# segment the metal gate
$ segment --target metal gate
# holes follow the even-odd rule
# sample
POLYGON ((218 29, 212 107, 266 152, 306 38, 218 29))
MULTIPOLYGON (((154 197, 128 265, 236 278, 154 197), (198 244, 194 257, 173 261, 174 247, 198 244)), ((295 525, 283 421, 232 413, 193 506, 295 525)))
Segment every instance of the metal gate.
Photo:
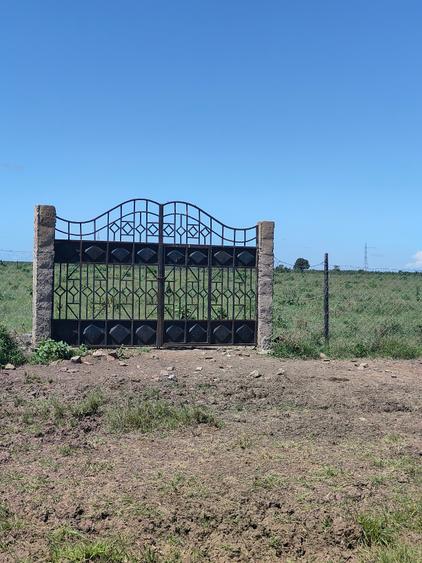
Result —
POLYGON ((242 344, 256 344, 257 322, 257 227, 243 228, 228 227, 195 205, 178 201, 162 204, 146 199, 134 199, 125 202, 89 221, 78 222, 57 217, 54 250, 54 291, 52 321, 52 338, 73 344, 104 347, 149 345, 159 347, 242 344))

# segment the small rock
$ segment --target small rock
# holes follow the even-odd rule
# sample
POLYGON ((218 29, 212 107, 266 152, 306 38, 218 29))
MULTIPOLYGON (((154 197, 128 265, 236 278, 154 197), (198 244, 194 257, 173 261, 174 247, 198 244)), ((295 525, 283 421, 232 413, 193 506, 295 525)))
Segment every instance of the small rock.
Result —
POLYGON ((284 368, 280 368, 277 372, 277 375, 285 375, 286 371, 284 368))
POLYGON ((80 355, 76 355, 72 357, 71 356, 70 361, 73 363, 77 364, 81 363, 81 357, 80 355))
POLYGON ((93 357, 102 357, 108 355, 102 350, 95 350, 92 354, 93 357))
POLYGON ((108 362, 109 361, 115 361, 117 358, 118 357, 111 354, 107 354, 106 358, 108 362))
POLYGON ((118 363, 120 364, 118 365, 124 367, 127 366, 129 365, 127 363, 123 361, 119 361, 118 363))
POLYGON ((174 366, 170 366, 165 369, 170 372, 171 372, 175 370, 175 367, 174 366))
POLYGON ((78 373, 79 370, 77 369, 68 369, 67 372, 69 373, 73 373, 71 374, 75 373, 78 373))
POLYGON ((322 360, 328 359, 328 356, 324 353, 321 352, 319 355, 320 359, 324 359, 322 360))
POLYGON ((360 363, 357 369, 359 370, 363 370, 368 367, 368 363, 360 363))
POLYGON ((7 363, 4 367, 4 369, 9 370, 14 370, 16 369, 15 365, 11 364, 12 363, 7 363))
POLYGON ((172 373, 168 375, 168 379, 170 380, 174 380, 176 379, 176 375, 173 373, 172 373))
POLYGON ((166 370, 161 370, 160 372, 160 376, 164 377, 168 377, 169 376, 169 372, 166 370))
POLYGON ((262 377, 262 372, 261 374, 258 370, 254 370, 248 375, 251 377, 258 378, 262 377))
POLYGON ((203 370, 203 367, 201 366, 199 366, 195 368, 195 371, 199 372, 203 370))
POLYGON ((108 352, 107 356, 112 357, 110 358, 118 359, 119 356, 117 351, 111 350, 113 351, 108 352))

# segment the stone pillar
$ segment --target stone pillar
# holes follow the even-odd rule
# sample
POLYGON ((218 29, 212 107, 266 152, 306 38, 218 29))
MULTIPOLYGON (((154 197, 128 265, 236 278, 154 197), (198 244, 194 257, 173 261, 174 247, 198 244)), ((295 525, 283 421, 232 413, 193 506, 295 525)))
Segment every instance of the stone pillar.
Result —
POLYGON ((270 348, 272 339, 272 311, 273 289, 274 249, 274 222, 270 221, 263 221, 258 223, 258 278, 257 289, 258 293, 257 330, 257 347, 261 350, 266 350, 270 348))
POLYGON ((54 245, 56 217, 56 211, 54 206, 44 205, 35 206, 34 227, 33 279, 33 301, 32 324, 32 342, 35 347, 40 341, 51 337, 51 323, 53 300, 54 245))

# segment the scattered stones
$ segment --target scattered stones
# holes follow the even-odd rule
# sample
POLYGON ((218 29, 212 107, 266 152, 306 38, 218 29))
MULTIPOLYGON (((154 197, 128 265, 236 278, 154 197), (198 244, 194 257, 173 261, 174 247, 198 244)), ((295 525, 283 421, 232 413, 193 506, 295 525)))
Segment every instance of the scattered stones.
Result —
POLYGON ((76 356, 72 356, 70 359, 71 362, 76 364, 80 364, 81 362, 81 356, 79 355, 74 355, 76 356))
POLYGON ((11 363, 7 363, 4 367, 4 369, 9 370, 14 370, 16 369, 15 365, 14 365, 11 363))

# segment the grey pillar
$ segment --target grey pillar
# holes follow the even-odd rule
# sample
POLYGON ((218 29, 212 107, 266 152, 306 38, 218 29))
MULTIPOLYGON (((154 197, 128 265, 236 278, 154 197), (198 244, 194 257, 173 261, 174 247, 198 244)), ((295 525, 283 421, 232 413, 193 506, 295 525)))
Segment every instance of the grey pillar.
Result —
POLYGON ((56 211, 54 206, 44 205, 39 205, 35 206, 34 228, 33 282, 33 308, 32 339, 34 346, 44 339, 50 338, 51 334, 51 321, 53 301, 54 245, 56 217, 56 211))
POLYGON ((257 345, 258 349, 265 350, 270 348, 272 337, 272 311, 273 289, 274 248, 274 222, 270 221, 263 221, 258 223, 258 285, 257 289, 258 293, 257 338, 257 345))

